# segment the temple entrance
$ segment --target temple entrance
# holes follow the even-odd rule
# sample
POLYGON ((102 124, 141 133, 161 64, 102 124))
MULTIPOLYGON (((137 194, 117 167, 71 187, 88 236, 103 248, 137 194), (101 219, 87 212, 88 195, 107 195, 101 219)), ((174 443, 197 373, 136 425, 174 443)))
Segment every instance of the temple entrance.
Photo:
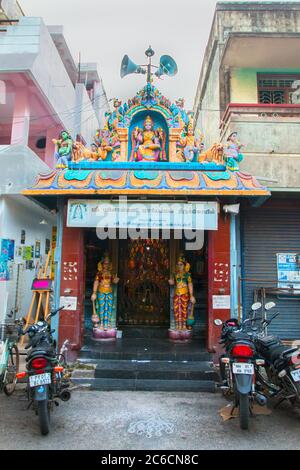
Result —
MULTIPOLYGON (((157 331, 165 332, 165 338, 171 321, 172 309, 171 289, 168 281, 174 272, 176 260, 180 252, 184 252, 190 267, 196 301, 194 310, 195 322, 193 329, 193 337, 205 339, 207 330, 207 298, 208 286, 207 245, 207 234, 206 232, 203 247, 198 250, 185 251, 185 240, 176 240, 172 236, 170 240, 158 239, 147 240, 141 239, 133 240, 129 239, 103 240, 98 239, 95 231, 87 229, 85 233, 85 309, 85 331, 89 337, 92 331, 92 320, 93 308, 91 297, 98 264, 107 252, 112 260, 112 274, 118 276, 119 280, 118 284, 113 286, 113 295, 114 299, 112 317, 115 325, 121 330, 126 327, 145 327, 145 334, 149 335, 152 326, 157 331)), ((135 328, 127 328, 125 335, 135 328)))
POLYGON ((169 241, 160 239, 148 240, 136 239, 138 240, 119 240, 119 274, 120 280, 118 288, 118 311, 117 322, 119 326, 137 325, 142 326, 169 326, 170 319, 170 293, 168 281, 169 277, 169 241))

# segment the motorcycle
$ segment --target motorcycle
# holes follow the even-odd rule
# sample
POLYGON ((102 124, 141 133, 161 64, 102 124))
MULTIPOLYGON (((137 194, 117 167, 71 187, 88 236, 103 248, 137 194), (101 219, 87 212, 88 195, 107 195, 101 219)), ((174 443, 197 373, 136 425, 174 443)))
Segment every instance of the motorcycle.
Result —
MULTIPOLYGON (((257 380, 264 393, 270 397, 276 398, 277 402, 275 406, 278 406, 282 401, 287 400, 293 405, 300 406, 300 351, 298 347, 291 347, 284 345, 280 339, 276 336, 267 334, 267 327, 280 313, 275 313, 268 319, 265 317, 261 323, 259 331, 254 335, 254 343, 259 354, 264 358, 265 362, 263 369, 258 368, 257 375, 257 380)), ((266 313, 277 305, 273 302, 268 302, 265 306, 266 313)), ((257 320, 254 316, 253 323, 257 320)))
MULTIPOLYGON (((235 408, 239 408, 240 427, 244 430, 248 429, 249 425, 249 414, 252 414, 252 409, 255 398, 260 405, 266 404, 266 399, 256 391, 256 365, 264 365, 264 360, 257 356, 253 340, 246 330, 250 321, 248 318, 243 322, 239 323, 237 319, 231 319, 224 321, 218 319, 214 320, 215 325, 222 327, 221 339, 219 343, 223 345, 225 352, 219 359, 220 367, 220 373, 222 380, 222 388, 232 393, 234 398, 232 414, 235 408)), ((252 305, 252 310, 260 308, 261 304, 256 303, 252 305)))
POLYGON ((38 322, 30 326, 24 331, 20 328, 20 334, 24 335, 28 335, 29 341, 25 348, 28 350, 26 358, 26 372, 22 372, 16 375, 18 379, 27 378, 27 383, 26 392, 29 403, 28 409, 32 406, 39 419, 40 430, 42 435, 48 435, 50 428, 50 411, 52 411, 54 403, 58 407, 57 397, 63 401, 67 401, 71 398, 71 394, 69 390, 70 382, 64 378, 64 372, 65 366, 61 360, 62 355, 56 353, 56 342, 52 335, 55 331, 51 327, 47 321, 65 307, 61 307, 48 315, 46 319, 38 322))

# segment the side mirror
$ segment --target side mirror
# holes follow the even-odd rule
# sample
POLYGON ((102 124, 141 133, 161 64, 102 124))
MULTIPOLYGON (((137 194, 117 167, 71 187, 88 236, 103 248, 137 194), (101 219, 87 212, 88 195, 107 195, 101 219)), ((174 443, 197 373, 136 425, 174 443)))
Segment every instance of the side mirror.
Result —
POLYGON ((214 323, 216 326, 221 326, 223 323, 221 319, 216 319, 215 318, 214 323))
POLYGON ((261 308, 262 304, 259 302, 255 302, 257 303, 252 304, 251 309, 253 311, 255 311, 261 308))
POLYGON ((276 303, 272 301, 265 304, 265 310, 267 310, 267 311, 271 309, 276 306, 276 303))

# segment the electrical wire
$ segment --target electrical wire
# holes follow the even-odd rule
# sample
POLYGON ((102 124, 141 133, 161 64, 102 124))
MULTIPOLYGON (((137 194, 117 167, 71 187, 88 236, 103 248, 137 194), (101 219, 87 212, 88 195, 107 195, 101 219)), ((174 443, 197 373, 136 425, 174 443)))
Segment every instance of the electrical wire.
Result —
MULTIPOLYGON (((29 118, 29 122, 34 122, 34 121, 46 118, 65 115, 70 116, 72 115, 81 113, 81 111, 87 108, 91 105, 93 105, 93 103, 96 99, 101 98, 101 97, 106 95, 106 93, 101 93, 103 94, 97 95, 87 102, 83 104, 83 103, 74 107, 69 109, 70 110, 59 112, 61 113, 54 113, 42 115, 31 117, 29 118)), ((18 120, 18 119, 22 120, 27 116, 25 115, 16 116, 12 115, 13 116, 6 116, 6 119, 8 119, 7 123, 9 123, 11 119, 18 120)), ((99 107, 99 110, 105 108, 106 104, 104 105, 99 107)), ((6 123, 2 121, 2 123, 4 123, 5 124, 6 123)))

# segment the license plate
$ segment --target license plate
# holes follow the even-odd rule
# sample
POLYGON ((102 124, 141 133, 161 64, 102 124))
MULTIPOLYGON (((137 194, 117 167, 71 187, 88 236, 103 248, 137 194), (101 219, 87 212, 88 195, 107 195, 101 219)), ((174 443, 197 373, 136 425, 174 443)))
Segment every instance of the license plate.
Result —
POLYGON ((254 367, 253 364, 249 363, 233 363, 233 373, 236 374, 244 374, 253 375, 254 371, 254 367))
POLYGON ((34 375, 29 377, 30 388, 31 387, 36 387, 42 385, 51 384, 51 374, 49 373, 43 373, 45 374, 34 375))
POLYGON ((291 370, 291 374, 294 381, 296 382, 300 381, 300 369, 292 371, 291 370))

